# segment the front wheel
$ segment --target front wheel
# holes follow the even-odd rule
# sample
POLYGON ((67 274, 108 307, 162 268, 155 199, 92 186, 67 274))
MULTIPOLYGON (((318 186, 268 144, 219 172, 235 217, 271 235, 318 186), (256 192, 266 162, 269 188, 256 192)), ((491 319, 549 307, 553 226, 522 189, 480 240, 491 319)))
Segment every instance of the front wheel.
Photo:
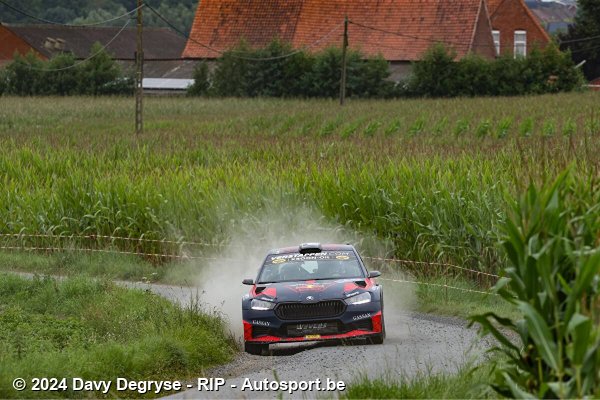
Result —
POLYGON ((245 342, 244 345, 245 352, 254 355, 262 355, 268 352, 268 344, 262 344, 245 342))

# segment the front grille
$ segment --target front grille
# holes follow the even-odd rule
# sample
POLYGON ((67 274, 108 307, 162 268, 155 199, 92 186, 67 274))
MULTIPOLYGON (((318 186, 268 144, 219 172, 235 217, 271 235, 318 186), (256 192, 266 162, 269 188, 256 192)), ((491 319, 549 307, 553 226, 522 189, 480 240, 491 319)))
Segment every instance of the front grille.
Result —
POLYGON ((304 319, 325 318, 334 317, 343 313, 345 309, 345 303, 340 300, 329 300, 315 303, 283 303, 278 305, 275 309, 275 314, 282 320, 304 319))

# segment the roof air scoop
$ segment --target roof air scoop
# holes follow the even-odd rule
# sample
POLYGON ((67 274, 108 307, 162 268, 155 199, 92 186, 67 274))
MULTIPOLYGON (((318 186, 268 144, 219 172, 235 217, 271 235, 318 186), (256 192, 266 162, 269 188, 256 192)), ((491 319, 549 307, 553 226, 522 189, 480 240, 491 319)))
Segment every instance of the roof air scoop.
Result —
POLYGON ((300 254, 304 254, 319 253, 322 251, 320 243, 304 243, 299 246, 299 250, 300 254))

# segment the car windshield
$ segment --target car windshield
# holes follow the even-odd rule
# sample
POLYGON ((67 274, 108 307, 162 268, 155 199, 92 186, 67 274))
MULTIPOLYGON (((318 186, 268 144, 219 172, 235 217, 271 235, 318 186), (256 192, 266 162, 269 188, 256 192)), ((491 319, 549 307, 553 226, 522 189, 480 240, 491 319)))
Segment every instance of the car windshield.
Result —
POLYGON ((357 259, 356 254, 352 251, 324 251, 320 253, 302 254, 298 253, 278 254, 268 256, 262 268, 258 281, 260 283, 270 283, 290 281, 321 280, 331 279, 360 278, 364 277, 363 271, 357 259))

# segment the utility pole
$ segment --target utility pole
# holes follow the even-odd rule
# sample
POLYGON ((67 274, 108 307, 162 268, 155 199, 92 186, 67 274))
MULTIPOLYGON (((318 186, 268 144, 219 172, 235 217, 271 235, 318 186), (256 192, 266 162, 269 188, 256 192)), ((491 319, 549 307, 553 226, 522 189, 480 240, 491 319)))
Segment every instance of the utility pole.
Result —
POLYGON ((348 24, 349 22, 346 14, 344 22, 344 30, 342 50, 341 72, 340 89, 340 105, 342 106, 345 104, 346 90, 347 51, 348 43, 348 24))
POLYGON ((136 134, 140 134, 143 133, 143 85, 142 87, 143 79, 143 62, 144 58, 142 37, 143 33, 143 21, 142 10, 143 0, 137 0, 137 36, 136 61, 135 90, 136 111, 135 122, 136 134))

